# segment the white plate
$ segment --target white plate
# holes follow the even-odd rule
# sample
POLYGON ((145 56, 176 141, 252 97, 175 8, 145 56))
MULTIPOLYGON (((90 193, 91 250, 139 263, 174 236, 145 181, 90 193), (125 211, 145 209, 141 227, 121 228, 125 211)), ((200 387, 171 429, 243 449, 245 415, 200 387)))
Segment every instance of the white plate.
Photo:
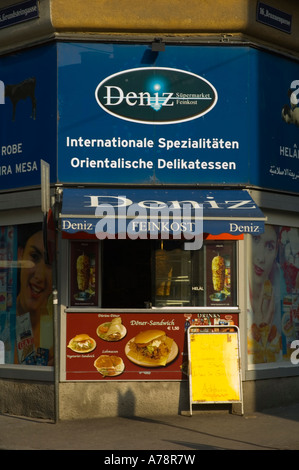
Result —
POLYGON ((121 333, 121 337, 118 339, 110 339, 106 338, 106 333, 104 333, 98 332, 98 329, 102 326, 106 325, 109 328, 111 322, 104 322, 97 327, 96 332, 99 337, 104 340, 110 342, 120 341, 122 339, 126 336, 127 330, 125 326, 124 325, 120 325, 121 333))
MULTIPOLYGON (((159 364, 153 364, 153 362, 147 362, 146 360, 142 361, 140 361, 136 359, 129 356, 128 354, 130 350, 129 343, 132 341, 134 341, 135 337, 134 337, 126 344, 125 349, 125 353, 128 359, 132 362, 138 365, 145 367, 152 367, 150 368, 157 367, 164 367, 163 365, 159 364)), ((175 341, 173 341, 171 349, 165 365, 169 364, 171 362, 175 359, 178 354, 178 347, 175 341)))

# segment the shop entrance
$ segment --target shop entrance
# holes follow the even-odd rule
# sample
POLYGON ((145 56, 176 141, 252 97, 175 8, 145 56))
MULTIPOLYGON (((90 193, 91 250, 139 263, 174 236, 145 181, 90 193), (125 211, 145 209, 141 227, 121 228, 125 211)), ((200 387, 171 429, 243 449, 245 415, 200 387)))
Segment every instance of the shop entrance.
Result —
POLYGON ((151 245, 148 240, 104 240, 102 254, 103 264, 102 279, 103 277, 102 290, 102 308, 145 308, 145 303, 151 300, 151 245))

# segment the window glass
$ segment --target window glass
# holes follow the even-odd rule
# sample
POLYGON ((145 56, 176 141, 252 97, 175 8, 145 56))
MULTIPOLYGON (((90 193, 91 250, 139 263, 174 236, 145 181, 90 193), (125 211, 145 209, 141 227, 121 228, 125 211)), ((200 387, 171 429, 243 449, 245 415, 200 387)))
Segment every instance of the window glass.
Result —
POLYGON ((53 365, 53 325, 52 302, 52 267, 45 262, 42 223, 38 224, 29 224, 1 227, 0 232, 0 340, 5 353, 0 355, 2 363, 11 364, 15 363, 31 365, 53 365))
POLYGON ((262 368, 277 367, 286 364, 292 365, 293 341, 299 338, 299 229, 266 224, 264 233, 259 236, 251 236, 249 240, 248 263, 247 333, 248 355, 249 368, 262 368))
POLYGON ((184 241, 167 240, 163 241, 143 240, 104 240, 102 254, 102 300, 101 307, 106 308, 143 308, 151 305, 155 307, 185 307, 208 306, 234 306, 236 302, 236 295, 235 242, 229 241, 206 241, 200 250, 186 250, 184 241))
POLYGON ((70 281, 70 302, 71 306, 98 306, 98 242, 80 241, 71 242, 71 258, 70 281))
POLYGON ((155 307, 174 306, 182 307, 187 306, 232 306, 236 304, 235 253, 235 246, 234 242, 210 242, 206 241, 200 250, 185 250, 185 242, 161 241, 156 248, 154 254, 154 270, 155 274, 154 279, 155 289, 153 298, 155 307))

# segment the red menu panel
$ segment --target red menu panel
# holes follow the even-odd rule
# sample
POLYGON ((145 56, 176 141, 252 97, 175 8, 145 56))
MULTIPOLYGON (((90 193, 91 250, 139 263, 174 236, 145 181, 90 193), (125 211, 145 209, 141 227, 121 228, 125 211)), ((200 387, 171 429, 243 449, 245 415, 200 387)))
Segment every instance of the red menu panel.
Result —
POLYGON ((239 315, 180 313, 146 313, 125 313, 67 313, 66 362, 66 380, 90 380, 94 381, 109 380, 188 380, 187 329, 192 324, 237 324, 239 315))

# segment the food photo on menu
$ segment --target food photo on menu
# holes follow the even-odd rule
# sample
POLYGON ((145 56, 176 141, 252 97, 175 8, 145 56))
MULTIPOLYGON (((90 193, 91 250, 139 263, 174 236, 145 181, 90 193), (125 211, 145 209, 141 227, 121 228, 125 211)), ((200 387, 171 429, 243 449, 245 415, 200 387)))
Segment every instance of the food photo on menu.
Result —
POLYGON ((114 355, 108 355, 104 354, 100 356, 94 361, 94 366, 100 374, 104 377, 112 377, 117 376, 123 373, 125 366, 122 358, 118 356, 114 355))
POLYGON ((99 325, 96 331, 97 335, 102 339, 106 341, 118 341, 120 340, 126 335, 127 331, 125 327, 122 323, 122 321, 121 317, 115 317, 117 318, 113 318, 110 322, 106 322, 99 325))
MULTIPOLYGON (((102 354, 96 358, 93 363, 94 368, 104 377, 114 377, 120 375, 124 371, 125 366, 122 358, 114 354, 102 354)), ((101 340, 109 342, 116 342, 121 340, 125 336, 127 331, 122 322, 121 317, 115 317, 110 320, 112 321, 107 321, 98 325, 95 331, 96 334, 101 340)), ((88 354, 94 351, 97 346, 97 341, 88 334, 84 333, 80 333, 71 338, 67 346, 70 349, 74 352, 80 354, 88 354)))
POLYGON ((148 367, 155 367, 164 366, 173 360, 178 355, 178 346, 173 340, 166 335, 164 331, 157 329, 150 330, 146 330, 139 333, 127 343, 125 350, 126 355, 128 359, 138 365, 148 367))
POLYGON ((74 337, 69 341, 68 346, 72 351, 79 353, 88 353, 94 350, 96 346, 96 341, 88 335, 86 334, 79 334, 74 337))

